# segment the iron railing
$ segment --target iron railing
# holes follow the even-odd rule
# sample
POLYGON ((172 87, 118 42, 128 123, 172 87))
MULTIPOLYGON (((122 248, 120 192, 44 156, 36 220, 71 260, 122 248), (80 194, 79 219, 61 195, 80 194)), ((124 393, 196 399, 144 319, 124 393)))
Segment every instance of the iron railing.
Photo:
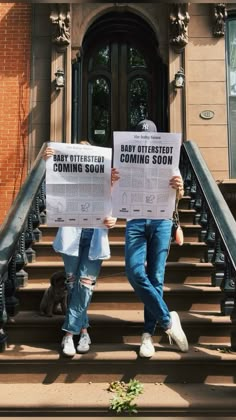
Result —
POLYGON ((47 144, 44 143, 34 163, 5 220, 0 229, 0 326, 0 350, 5 349, 6 339, 6 335, 3 329, 9 315, 13 316, 17 313, 18 301, 15 296, 16 288, 27 283, 27 274, 23 269, 26 264, 34 260, 34 252, 31 246, 33 242, 40 239, 40 233, 38 226, 43 222, 45 207, 45 190, 44 186, 45 168, 45 162, 42 158, 42 153, 47 144))
MULTIPOLYGON (((232 325, 231 343, 232 347, 236 347, 234 327, 235 323, 235 283, 236 261, 236 223, 196 144, 191 141, 185 141, 182 146, 181 151, 180 168, 184 180, 185 194, 190 196, 190 208, 195 209, 194 223, 200 224, 201 228, 200 240, 207 244, 207 251, 203 257, 206 262, 211 262, 214 268, 212 276, 212 285, 221 287, 224 292, 224 298, 221 304, 221 313, 231 315, 232 325)), ((46 142, 42 147, 37 158, 8 215, 0 231, 0 350, 4 351, 7 336, 4 330, 8 316, 14 316, 18 309, 18 302, 15 295, 17 287, 27 284, 27 274, 23 269, 28 262, 34 262, 35 254, 32 248, 33 242, 40 240, 41 233, 38 227, 45 222, 45 164, 42 155, 46 142)))
POLYGON ((236 262, 236 222, 220 190, 206 164, 196 144, 191 141, 186 141, 182 146, 180 165, 181 172, 184 180, 185 194, 190 195, 190 207, 196 210, 195 217, 195 223, 201 225, 201 238, 207 245, 207 251, 204 257, 205 262, 211 262, 214 268, 212 276, 212 286, 220 286, 224 294, 224 298, 221 302, 221 313, 225 315, 231 315, 232 322, 231 339, 231 347, 236 348, 235 315, 235 284, 236 262))

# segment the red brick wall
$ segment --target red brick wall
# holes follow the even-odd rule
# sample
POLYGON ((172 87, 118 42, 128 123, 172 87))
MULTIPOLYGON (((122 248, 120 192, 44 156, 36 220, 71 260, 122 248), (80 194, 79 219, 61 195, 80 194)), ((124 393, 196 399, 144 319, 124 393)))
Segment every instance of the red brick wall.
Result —
POLYGON ((0 3, 0 32, 1 36, 0 43, 0 223, 2 223, 24 180, 27 172, 28 132, 29 102, 30 84, 30 63, 31 41, 31 5, 24 3, 0 3))

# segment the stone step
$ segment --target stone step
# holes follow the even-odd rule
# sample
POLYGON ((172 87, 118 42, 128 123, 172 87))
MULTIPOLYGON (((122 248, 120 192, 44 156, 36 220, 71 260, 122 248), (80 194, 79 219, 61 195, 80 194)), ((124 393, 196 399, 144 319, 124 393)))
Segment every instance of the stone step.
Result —
MULTIPOLYGON (((90 321, 91 329, 90 334, 93 342, 99 344, 108 343, 126 343, 139 342, 143 327, 143 310, 137 310, 121 309, 117 308, 108 310, 93 310, 89 308, 88 312, 90 321)), ((20 344, 44 342, 52 343, 60 342, 62 335, 61 327, 65 318, 61 315, 54 315, 53 317, 41 316, 38 310, 32 311, 20 311, 13 319, 9 319, 6 325, 6 329, 9 344, 20 344)), ((230 340, 230 335, 233 328, 229 316, 223 316, 219 312, 188 311, 190 312, 178 312, 185 332, 190 343, 201 344, 228 343, 230 340)), ((162 330, 157 327, 155 341, 162 344, 168 343, 168 338, 162 330)))
POLYGON ((24 375, 27 375, 27 383, 64 383, 111 382, 117 380, 123 380, 124 376, 128 378, 133 378, 146 383, 178 383, 233 384, 236 373, 236 353, 232 352, 228 346, 209 346, 205 345, 191 346, 187 353, 181 353, 175 345, 155 345, 156 352, 150 359, 140 358, 138 354, 139 347, 136 343, 124 344, 93 344, 87 354, 76 354, 73 358, 64 356, 59 345, 51 345, 38 343, 36 347, 35 344, 23 345, 19 348, 13 345, 0 355, 0 383, 5 384, 10 382, 21 383, 25 381, 24 375))
MULTIPOLYGON (((58 228, 56 227, 49 227, 46 225, 40 225, 40 227, 39 228, 42 233, 42 241, 53 241, 56 235, 58 228)), ((115 225, 115 227, 109 230, 109 238, 116 238, 116 240, 123 240, 124 238, 125 229, 126 223, 122 223, 120 222, 119 224, 115 225)))
POLYGON ((202 262, 207 248, 201 241, 201 226, 193 224, 196 211, 189 209, 189 198, 180 201, 179 214, 185 237, 185 242, 183 248, 172 243, 166 268, 164 294, 169 307, 179 312, 183 327, 190 344, 189 353, 181 353, 175 345, 171 347, 165 333, 158 326, 153 340, 157 351, 151 359, 141 359, 138 355, 140 339, 143 329, 143 306, 138 300, 125 275, 124 250, 124 236, 126 221, 119 219, 115 228, 109 232, 112 254, 112 258, 103 263, 95 293, 88 311, 91 327, 89 332, 92 340, 91 351, 84 355, 77 354, 73 359, 63 356, 60 347, 62 335, 61 327, 64 319, 63 315, 55 315, 51 318, 38 314, 39 302, 53 272, 63 269, 62 259, 52 251, 52 241, 58 229, 40 225, 42 240, 34 245, 37 257, 37 261, 26 265, 25 270, 28 275, 28 284, 16 292, 20 302, 20 311, 14 318, 10 318, 5 327, 8 338, 6 351, 0 354, 0 418, 4 415, 65 417, 78 416, 86 417, 92 416, 104 418, 115 414, 108 409, 113 395, 108 389, 109 383, 118 380, 127 382, 132 378, 139 379, 144 386, 144 393, 137 398, 138 415, 160 417, 172 416, 176 419, 182 415, 191 419, 214 417, 235 416, 236 406, 235 391, 236 363, 236 354, 230 349, 230 336, 234 329, 230 317, 221 315, 219 306, 223 295, 219 287, 211 287, 211 277, 214 272, 212 264, 202 262))
MULTIPOLYGON (((130 416, 126 413, 117 414, 109 409, 114 393, 108 391, 109 383, 106 378, 105 382, 96 383, 92 382, 86 383, 74 383, 72 374, 64 383, 57 383, 52 376, 50 383, 14 383, 0 384, 0 415, 10 417, 15 420, 23 416, 37 420, 42 417, 48 417, 52 420, 60 419, 66 420, 70 417, 85 419, 100 420, 107 418, 119 417, 123 420, 130 416)), ((131 416, 137 420, 141 415, 143 419, 156 420, 157 418, 169 420, 203 420, 211 418, 216 420, 235 419, 236 406, 235 391, 235 384, 225 384, 165 383, 156 381, 152 383, 143 383, 143 393, 135 398, 134 402, 137 406, 137 413, 131 416)), ((127 383, 130 379, 123 375, 123 380, 127 383)))
MULTIPOLYGON (((168 261, 191 262, 199 262, 204 259, 204 256, 207 250, 207 245, 203 242, 186 242, 186 240, 182 246, 172 243, 170 249, 168 257, 168 261)), ((61 258, 60 254, 55 252, 52 246, 52 242, 47 242, 45 241, 34 244, 34 249, 36 253, 36 261, 38 262, 57 261, 61 261, 61 258)), ((123 261, 125 256, 124 253, 124 241, 110 241, 111 255, 111 261, 123 261)))
POLYGON ((194 224, 194 218, 196 214, 196 211, 193 209, 181 209, 181 207, 178 211, 179 215, 179 217, 181 225, 184 224, 190 224, 190 225, 194 224))
MULTIPOLYGON (((175 308, 175 310, 198 311, 215 311, 219 310, 221 301, 225 296, 219 287, 186 285, 178 284, 169 284, 164 286, 165 300, 169 308, 175 308)), ((128 281, 119 283, 105 283, 98 281, 95 290, 90 307, 92 310, 101 309, 107 310, 117 308, 126 310, 128 305, 129 309, 142 309, 143 305, 137 297, 128 281)), ((17 291, 16 296, 19 300, 20 304, 20 310, 32 310, 39 307, 44 291, 49 285, 49 281, 45 282, 29 282, 28 286, 21 288, 17 291)))
MULTIPOLYGON (((185 224, 181 224, 184 234, 185 240, 193 242, 194 241, 198 241, 200 237, 201 227, 200 225, 189 224, 185 224)), ((120 224, 109 230, 109 239, 111 240, 115 240, 119 241, 124 240, 126 223, 125 225, 125 223, 120 224)), ((41 241, 44 242, 52 242, 54 239, 56 235, 58 227, 49 227, 45 225, 41 225, 40 228, 41 233, 42 231, 42 237, 41 241)))
MULTIPOLYGON (((166 262, 165 283, 193 284, 197 284, 199 285, 204 284, 211 285, 211 276, 214 270, 211 263, 189 262, 166 262)), ((47 282, 48 280, 55 271, 63 270, 63 261, 37 262, 27 264, 24 268, 28 276, 30 282, 39 281, 47 282)), ((99 282, 128 282, 125 273, 125 261, 116 261, 106 260, 108 261, 103 261, 99 278, 99 282)))

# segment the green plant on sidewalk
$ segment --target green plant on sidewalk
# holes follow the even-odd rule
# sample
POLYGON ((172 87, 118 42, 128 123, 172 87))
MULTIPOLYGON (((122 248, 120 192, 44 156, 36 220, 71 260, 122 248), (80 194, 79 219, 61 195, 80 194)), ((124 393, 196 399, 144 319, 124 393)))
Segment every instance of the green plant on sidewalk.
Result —
POLYGON ((121 381, 117 381, 111 382, 108 388, 108 391, 116 393, 110 403, 110 409, 118 413, 122 413, 133 414, 137 413, 137 405, 132 401, 143 392, 143 385, 139 381, 134 379, 130 379, 128 383, 121 381))

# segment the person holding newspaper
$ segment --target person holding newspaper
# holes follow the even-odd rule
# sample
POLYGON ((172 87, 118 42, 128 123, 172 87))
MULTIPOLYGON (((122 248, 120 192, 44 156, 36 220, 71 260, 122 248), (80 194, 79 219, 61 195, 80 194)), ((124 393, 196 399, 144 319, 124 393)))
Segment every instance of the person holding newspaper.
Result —
MULTIPOLYGON (((125 251, 126 273, 128 279, 135 292, 144 305, 144 326, 139 353, 141 357, 151 357, 155 352, 152 336, 154 335, 156 324, 163 328, 166 333, 169 337, 170 342, 174 341, 182 352, 188 352, 188 341, 182 328, 178 314, 174 311, 170 312, 163 298, 163 288, 166 262, 171 241, 172 219, 134 219, 127 220, 125 244, 125 251)), ((169 185, 176 190, 179 199, 183 197, 184 190, 183 185, 183 181, 180 172, 169 180, 169 185)), ((153 121, 147 120, 143 120, 137 124, 136 131, 156 132, 157 128, 153 121)))
MULTIPOLYGON (((59 252, 63 260, 66 274, 66 282, 68 293, 68 305, 62 329, 65 333, 61 343, 63 354, 72 357, 77 353, 85 353, 89 351, 91 342, 88 332, 89 322, 87 311, 92 298, 93 293, 103 260, 110 258, 110 250, 108 238, 108 229, 113 228, 116 222, 116 218, 112 217, 106 217, 104 221, 104 228, 60 227, 54 240, 53 247, 56 252, 59 252), (76 350, 74 340, 74 335, 80 335, 76 350)), ((53 148, 47 147, 44 152, 43 156, 45 160, 55 153, 53 148)), ((111 185, 117 178, 116 170, 112 170, 111 179, 111 185)), ((82 144, 91 144, 86 141, 81 141, 82 144)))

